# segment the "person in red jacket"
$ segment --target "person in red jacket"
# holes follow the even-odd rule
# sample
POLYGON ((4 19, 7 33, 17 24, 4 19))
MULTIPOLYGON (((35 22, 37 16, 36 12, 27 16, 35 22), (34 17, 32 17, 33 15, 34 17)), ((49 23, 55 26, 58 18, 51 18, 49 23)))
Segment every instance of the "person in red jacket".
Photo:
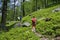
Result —
POLYGON ((37 17, 33 16, 32 21, 32 31, 36 32, 35 31, 36 25, 36 18, 37 17))

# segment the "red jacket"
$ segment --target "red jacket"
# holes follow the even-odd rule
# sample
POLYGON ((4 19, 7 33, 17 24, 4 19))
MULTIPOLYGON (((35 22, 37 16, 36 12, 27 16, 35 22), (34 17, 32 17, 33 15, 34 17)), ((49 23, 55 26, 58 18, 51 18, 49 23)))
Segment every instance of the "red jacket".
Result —
POLYGON ((32 22, 36 23, 34 22, 36 22, 36 18, 32 18, 32 22))

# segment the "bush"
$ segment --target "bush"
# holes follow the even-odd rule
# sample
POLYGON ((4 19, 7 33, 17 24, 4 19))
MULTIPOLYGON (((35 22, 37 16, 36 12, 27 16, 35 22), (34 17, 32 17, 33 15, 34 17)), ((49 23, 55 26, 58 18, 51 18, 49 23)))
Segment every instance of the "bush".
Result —
POLYGON ((25 28, 22 27, 20 28, 13 28, 8 32, 4 33, 0 35, 0 40, 39 40, 40 38, 33 33, 30 28, 23 27, 25 28))

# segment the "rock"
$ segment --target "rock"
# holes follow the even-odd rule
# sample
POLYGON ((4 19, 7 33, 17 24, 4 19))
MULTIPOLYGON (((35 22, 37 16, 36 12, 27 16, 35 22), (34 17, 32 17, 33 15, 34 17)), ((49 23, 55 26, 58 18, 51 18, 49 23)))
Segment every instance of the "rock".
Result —
POLYGON ((20 27, 21 25, 20 21, 18 24, 17 22, 14 26, 14 29, 16 27, 20 27))
POLYGON ((46 18, 45 20, 46 22, 51 20, 51 18, 46 18))
POLYGON ((30 23, 29 22, 25 22, 21 25, 24 27, 26 27, 30 26, 30 23))
POLYGON ((56 37, 55 40, 60 40, 60 37, 56 37))
POLYGON ((41 40, 50 40, 47 38, 41 38, 41 40))
POLYGON ((54 40, 60 40, 60 37, 58 37, 54 40))
POLYGON ((59 12, 60 10, 60 8, 57 8, 52 11, 53 12, 59 12))
POLYGON ((60 40, 60 35, 56 35, 55 38, 55 40, 60 40))
POLYGON ((22 25, 19 23, 15 25, 18 26, 18 27, 22 25))

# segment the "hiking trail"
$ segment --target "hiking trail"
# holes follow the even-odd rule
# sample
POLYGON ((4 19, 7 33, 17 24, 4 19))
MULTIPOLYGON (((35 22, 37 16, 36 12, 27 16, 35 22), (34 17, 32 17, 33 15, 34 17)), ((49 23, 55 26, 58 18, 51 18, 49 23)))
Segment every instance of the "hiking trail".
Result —
POLYGON ((45 37, 45 36, 40 34, 36 32, 34 32, 36 35, 37 36, 41 39, 39 40, 54 40, 54 38, 50 38, 52 39, 45 37))

